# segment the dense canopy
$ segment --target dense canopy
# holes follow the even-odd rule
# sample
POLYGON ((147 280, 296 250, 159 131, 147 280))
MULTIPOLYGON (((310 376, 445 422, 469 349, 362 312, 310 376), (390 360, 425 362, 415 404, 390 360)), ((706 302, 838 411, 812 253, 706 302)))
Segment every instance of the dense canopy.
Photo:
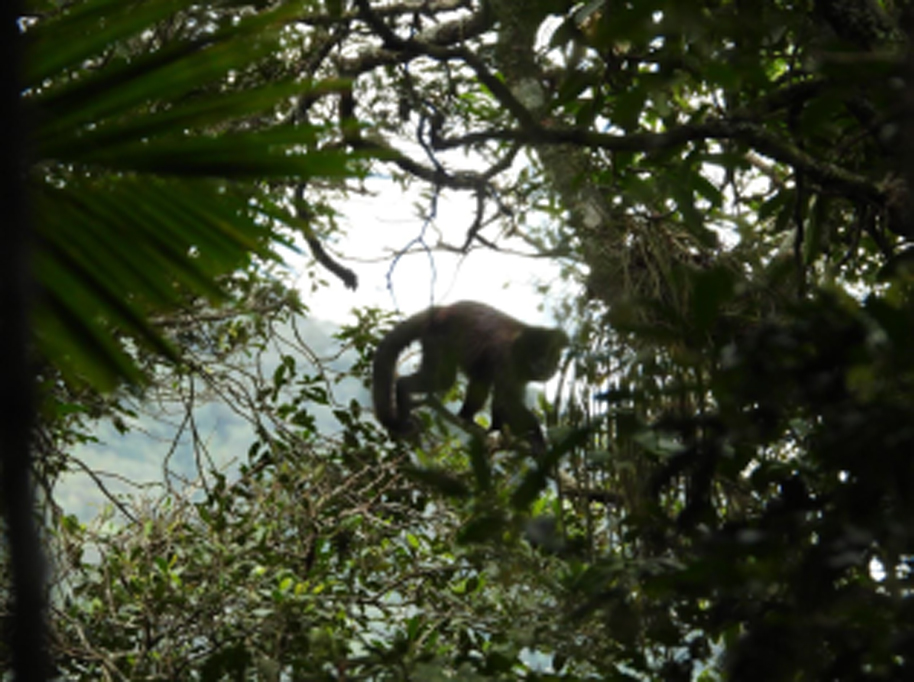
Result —
MULTIPOLYGON (((590 0, 284 0, 73 0, 31 0, 9 10, 22 67, 9 85, 10 211, 9 263, 31 263, 32 286, 11 266, 2 284, 11 356, 22 358, 4 391, 23 416, 3 425, 4 490, 22 490, 27 464, 38 498, 6 497, 0 618, 19 625, 0 646, 0 665, 26 679, 328 679, 896 680, 911 676, 914 620, 910 599, 914 550, 914 311, 911 298, 914 153, 914 8, 908 0, 590 0), (509 433, 489 439, 446 414, 451 394, 425 405, 419 441, 391 440, 369 414, 370 356, 392 315, 365 307, 318 353, 307 302, 359 283, 359 263, 347 261, 339 214, 372 176, 421 194, 416 233, 433 224, 439 241, 420 245, 435 254, 521 253, 559 266, 568 296, 537 292, 574 338, 557 380, 530 400, 549 431, 549 451, 536 457, 509 433), (94 520, 80 518, 60 500, 61 476, 89 468, 78 453, 110 425, 120 432, 171 429, 156 456, 165 471, 162 485, 135 495, 107 491, 107 472, 90 471, 112 504, 94 520), (201 411, 214 404, 229 410, 246 430, 225 442, 202 435, 201 411), (280 266, 283 249, 309 247, 315 286, 297 291, 280 266), (441 196, 471 196, 475 210, 461 223, 434 221, 441 196), (50 569, 42 582, 29 527, 35 508, 50 569), (177 476, 172 457, 185 448, 193 468, 177 476), (47 586, 46 634, 34 616, 47 586)), ((384 224, 350 226, 349 239, 379 231, 384 224)))

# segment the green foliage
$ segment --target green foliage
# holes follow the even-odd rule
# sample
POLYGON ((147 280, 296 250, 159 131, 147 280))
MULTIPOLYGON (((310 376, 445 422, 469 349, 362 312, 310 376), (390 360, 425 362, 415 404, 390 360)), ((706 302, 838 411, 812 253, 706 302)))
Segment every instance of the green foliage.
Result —
POLYGON ((699 419, 687 419, 678 427, 680 442, 691 444, 663 465, 654 479, 658 491, 672 484, 676 475, 687 478, 685 503, 669 522, 690 554, 688 564, 652 578, 648 588, 678 604, 682 600, 707 606, 687 616, 693 626, 713 635, 741 634, 728 645, 728 667, 734 680, 781 679, 799 674, 803 680, 864 675, 868 679, 898 679, 905 662, 904 649, 914 636, 906 616, 907 563, 914 541, 907 522, 912 512, 908 488, 914 479, 909 411, 914 402, 914 366, 905 342, 887 330, 912 327, 910 307, 896 308, 874 294, 862 306, 853 300, 824 295, 794 308, 785 320, 752 328, 721 350, 722 366, 711 375, 716 408, 699 419), (722 491, 735 491, 743 501, 727 500, 722 491))
MULTIPOLYGON (((358 405, 336 411, 347 432, 341 440, 314 441, 310 433, 286 427, 265 434, 249 448, 249 459, 232 480, 217 472, 206 472, 198 495, 176 492, 128 506, 134 520, 115 519, 111 510, 87 526, 67 515, 59 519, 54 533, 65 578, 55 598, 55 634, 61 644, 58 668, 67 679, 97 679, 102 676, 221 679, 279 675, 308 679, 345 674, 376 679, 456 675, 469 679, 509 679, 530 669, 530 661, 521 656, 522 642, 537 643, 542 624, 535 618, 542 602, 559 587, 545 582, 521 594, 508 591, 520 576, 548 560, 534 555, 516 533, 505 535, 496 548, 487 544, 495 527, 507 533, 511 527, 483 514, 495 501, 463 495, 468 520, 422 489, 440 490, 441 478, 406 463, 403 453, 389 450, 384 434, 358 421, 358 405), (472 524, 483 530, 473 542, 472 524)), ((273 390, 262 391, 261 420, 308 395, 314 396, 322 379, 300 375, 295 363, 283 362, 273 376, 273 390)), ((499 478, 497 494, 506 494, 505 481, 499 478)), ((311 406, 326 400, 311 397, 311 406)))
POLYGON ((160 0, 126 4, 107 0, 83 0, 28 25, 24 104, 31 124, 31 165, 27 183, 37 234, 35 272, 40 288, 34 326, 41 353, 70 380, 84 381, 96 388, 111 388, 118 380, 140 381, 143 376, 130 350, 134 343, 175 360, 178 355, 149 318, 199 296, 215 302, 225 299, 217 278, 247 265, 253 257, 276 260, 275 245, 290 243, 260 198, 269 190, 263 183, 348 174, 345 154, 318 150, 320 131, 313 126, 251 125, 275 115, 292 97, 306 94, 307 86, 294 81, 260 82, 244 77, 278 49, 281 24, 299 10, 296 2, 219 28, 188 34, 168 27, 207 20, 184 1, 160 0))
MULTIPOLYGON (((455 25, 430 2, 421 12, 386 3, 378 16, 405 44, 380 36, 347 3, 312 3, 280 60, 270 32, 296 3, 270 11, 252 3, 236 34, 232 12, 153 1, 130 9, 94 0, 27 29, 36 57, 24 102, 35 111, 38 162, 29 172, 41 239, 38 269, 49 298, 38 318, 47 353, 103 385, 130 371, 123 337, 168 353, 148 315, 192 298, 195 324, 180 327, 184 364, 152 387, 179 390, 200 380, 254 425, 240 472, 203 472, 199 489, 141 505, 119 500, 134 521, 86 526, 60 516, 56 538, 68 584, 58 593, 56 630, 65 677, 339 679, 893 680, 910 678, 914 431, 909 189, 900 132, 908 126, 895 84, 906 79, 905 38, 886 30, 902 5, 865 2, 593 2, 529 8, 518 0, 460 6, 455 25), (333 379, 308 349, 288 349, 240 377, 233 362, 281 342, 267 315, 208 326, 199 297, 219 298, 225 272, 273 254, 283 202, 267 200, 267 184, 345 172, 341 155, 319 153, 326 130, 274 124, 282 101, 306 87, 266 75, 289 68, 352 89, 361 147, 376 145, 400 172, 431 182, 430 195, 468 187, 511 219, 506 231, 586 276, 587 300, 568 302, 563 317, 575 331, 575 350, 548 452, 536 461, 516 442, 483 437, 428 402, 417 442, 392 441, 370 421, 364 399, 334 400, 344 377, 366 384, 385 313, 365 309, 335 339, 355 355, 333 379), (170 16, 192 16, 197 29, 154 40, 170 16), (439 154, 459 148, 490 170, 477 175, 439 154), (399 154, 385 138, 414 141, 417 129, 423 158, 399 154), (549 45, 537 39, 546 12, 555 12, 549 45), (59 45, 50 38, 68 29, 86 38, 59 45), (130 240, 110 237, 130 217, 130 240)), ((92 415, 111 411, 77 394, 60 412, 92 415)), ((483 209, 466 247, 493 239, 483 209)), ((57 438, 69 444, 82 438, 64 414, 57 438)), ((241 285, 240 314, 258 299, 241 285)))
MULTIPOLYGON (((551 675, 564 679, 819 679, 864 674, 872 679, 897 679, 904 673, 906 644, 912 638, 907 600, 912 439, 909 424, 914 368, 907 346, 914 320, 896 290, 861 301, 826 293, 784 311, 782 318, 733 330, 723 311, 714 319, 700 307, 686 323, 715 340, 715 351, 687 366, 643 354, 632 389, 605 392, 605 422, 565 431, 540 463, 471 438, 465 447, 449 433, 423 433, 424 448, 411 452, 365 421, 358 403, 334 408, 343 433, 323 439, 302 416, 330 400, 323 378, 287 354, 270 374, 254 413, 276 423, 259 433, 236 477, 207 473, 201 494, 191 499, 175 491, 162 500, 132 508, 136 522, 115 525, 105 516, 89 527, 63 516, 56 532, 68 585, 58 598, 57 637, 66 644, 60 665, 70 679, 94 679, 105 670, 132 678, 190 674, 208 678, 277 674, 309 678, 346 673, 376 679, 422 678, 513 679, 551 675)), ((722 274, 703 273, 693 285, 725 312, 739 294, 722 274)), ((354 327, 339 334, 367 354, 369 330, 354 327)))

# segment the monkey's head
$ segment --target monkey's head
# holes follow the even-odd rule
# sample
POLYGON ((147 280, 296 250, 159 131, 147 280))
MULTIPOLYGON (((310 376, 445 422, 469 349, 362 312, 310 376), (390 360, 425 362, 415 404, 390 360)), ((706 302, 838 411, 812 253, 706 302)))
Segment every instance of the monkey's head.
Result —
POLYGON ((520 366, 526 370, 527 380, 544 381, 550 378, 558 369, 563 351, 570 343, 569 338, 565 332, 560 329, 537 327, 529 327, 516 340, 514 346, 514 354, 520 366))

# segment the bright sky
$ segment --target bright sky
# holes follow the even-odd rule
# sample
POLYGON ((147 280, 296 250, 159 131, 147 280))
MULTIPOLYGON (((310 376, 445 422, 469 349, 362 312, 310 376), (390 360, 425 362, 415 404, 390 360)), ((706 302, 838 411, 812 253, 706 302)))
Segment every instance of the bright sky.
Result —
MULTIPOLYGON (((390 180, 377 178, 367 181, 373 196, 354 197, 338 209, 344 212, 343 224, 347 233, 331 246, 345 264, 356 272, 359 278, 359 290, 349 291, 332 275, 324 273, 331 286, 305 298, 314 317, 343 322, 353 307, 373 305, 410 315, 433 303, 444 304, 469 299, 485 302, 531 324, 554 324, 549 312, 536 309, 544 302, 533 288, 537 281, 559 285, 557 265, 546 259, 536 259, 479 249, 466 256, 440 251, 410 253, 398 260, 391 274, 392 289, 388 290, 388 279, 394 251, 401 250, 422 234, 423 223, 416 206, 428 211, 429 201, 415 192, 405 194, 390 180)), ((439 200, 436 217, 426 228, 426 243, 432 248, 442 239, 452 245, 461 245, 474 218, 475 202, 468 194, 447 193, 439 200)), ((530 248, 517 239, 498 243, 506 248, 527 252, 530 248)), ((500 226, 492 223, 482 234, 494 240, 500 226)))

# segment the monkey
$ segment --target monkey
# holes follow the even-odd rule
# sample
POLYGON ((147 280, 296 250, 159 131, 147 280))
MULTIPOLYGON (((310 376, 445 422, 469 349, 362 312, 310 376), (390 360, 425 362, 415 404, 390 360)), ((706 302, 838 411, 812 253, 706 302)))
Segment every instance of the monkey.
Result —
POLYGON ((545 453, 545 442, 538 419, 524 404, 525 385, 531 381, 545 381, 557 371, 562 351, 570 343, 567 334, 560 329, 531 326, 483 303, 464 301, 447 306, 433 306, 399 323, 381 339, 374 354, 372 391, 375 413, 378 419, 395 437, 412 437, 419 425, 411 414, 413 394, 443 392, 455 384, 458 369, 467 376, 468 383, 463 404, 458 414, 461 419, 471 421, 492 392, 491 430, 503 431, 507 425, 513 434, 527 438, 534 453, 545 453), (420 341, 422 357, 419 369, 413 374, 394 379, 398 357, 409 344, 416 340, 420 341))

